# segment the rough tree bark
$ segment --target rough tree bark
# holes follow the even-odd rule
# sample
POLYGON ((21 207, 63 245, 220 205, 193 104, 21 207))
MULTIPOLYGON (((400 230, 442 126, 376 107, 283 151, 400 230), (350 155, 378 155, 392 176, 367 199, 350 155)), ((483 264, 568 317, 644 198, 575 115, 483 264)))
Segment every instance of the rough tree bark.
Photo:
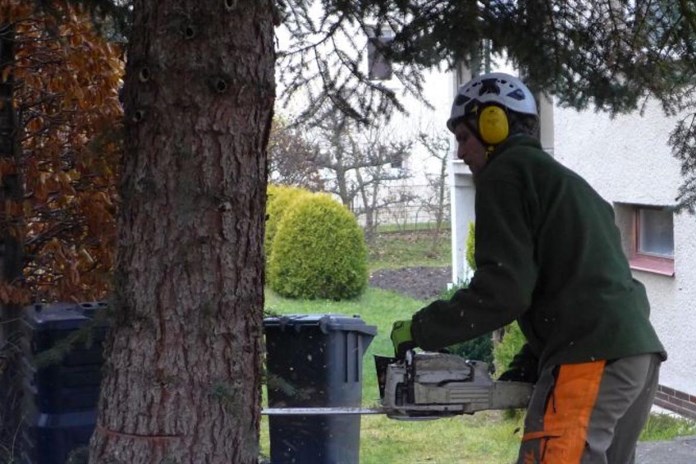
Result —
POLYGON ((126 135, 119 223, 119 241, 113 310, 115 322, 106 349, 105 377, 102 385, 97 428, 91 442, 90 463, 256 463, 258 458, 263 304, 263 234, 266 180, 266 145, 271 124, 274 95, 273 4, 272 0, 135 0, 124 92, 126 135))

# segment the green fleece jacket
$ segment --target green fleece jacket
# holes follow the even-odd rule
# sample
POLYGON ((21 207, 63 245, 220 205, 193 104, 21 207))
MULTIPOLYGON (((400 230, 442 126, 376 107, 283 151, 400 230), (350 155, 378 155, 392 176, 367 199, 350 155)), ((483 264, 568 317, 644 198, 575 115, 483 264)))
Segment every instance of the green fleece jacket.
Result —
POLYGON ((476 177, 475 224, 475 259, 477 267, 468 288, 457 291, 449 301, 436 301, 414 314, 412 321, 412 334, 416 344, 426 350, 435 350, 482 335, 517 320, 528 341, 520 357, 535 358, 538 369, 551 365, 613 359, 647 353, 659 353, 666 359, 666 354, 649 320, 649 305, 644 286, 633 278, 621 246, 620 233, 615 225, 613 210, 586 181, 544 152, 536 139, 517 134, 496 148, 485 167, 476 177))

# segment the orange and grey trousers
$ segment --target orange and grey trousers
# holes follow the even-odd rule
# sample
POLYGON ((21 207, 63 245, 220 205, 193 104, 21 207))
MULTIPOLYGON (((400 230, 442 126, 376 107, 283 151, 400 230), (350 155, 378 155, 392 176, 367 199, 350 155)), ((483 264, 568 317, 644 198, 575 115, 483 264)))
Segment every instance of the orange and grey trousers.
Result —
POLYGON ((646 354, 609 361, 597 361, 548 367, 542 370, 527 410, 524 433, 517 464, 634 464, 636 443, 649 414, 656 391, 661 358, 656 354, 646 354))

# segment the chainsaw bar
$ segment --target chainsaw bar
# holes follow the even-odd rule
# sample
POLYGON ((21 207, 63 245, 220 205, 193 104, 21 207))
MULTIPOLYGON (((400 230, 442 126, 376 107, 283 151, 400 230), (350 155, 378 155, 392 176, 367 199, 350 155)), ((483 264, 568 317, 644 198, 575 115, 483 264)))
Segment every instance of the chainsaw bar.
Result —
POLYGON ((271 416, 283 416, 306 415, 360 415, 387 414, 386 410, 382 408, 370 408, 348 407, 294 407, 282 408, 274 407, 272 408, 267 408, 262 410, 261 414, 271 416))

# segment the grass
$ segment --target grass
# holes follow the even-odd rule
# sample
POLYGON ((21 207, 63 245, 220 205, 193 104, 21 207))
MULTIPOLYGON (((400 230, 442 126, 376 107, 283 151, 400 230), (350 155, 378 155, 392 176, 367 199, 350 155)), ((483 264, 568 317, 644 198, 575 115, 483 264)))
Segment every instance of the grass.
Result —
POLYGON ((671 440, 680 436, 687 436, 696 435, 696 422, 676 416, 670 414, 654 413, 649 418, 641 434, 640 441, 656 441, 671 440))
MULTIPOLYGON (((377 229, 378 232, 383 234, 393 232, 428 231, 432 232, 436 227, 436 222, 421 222, 419 223, 389 224, 380 224, 377 229)), ((441 229, 449 232, 450 226, 448 222, 441 225, 441 229)))
MULTIPOLYGON (((408 422, 392 420, 382 416, 363 416, 361 420, 360 463, 367 464, 407 463, 448 464, 484 463, 489 464, 513 462, 517 455, 522 426, 521 417, 511 419, 496 410, 473 415, 426 421, 408 422)), ((378 333, 368 348, 363 359, 363 406, 376 406, 379 396, 372 358, 374 354, 391 356, 393 351, 389 337, 391 325, 395 320, 409 318, 424 302, 380 289, 370 288, 360 298, 350 301, 304 301, 281 298, 270 290, 266 291, 266 309, 277 314, 327 314, 358 315, 366 324, 377 326, 378 333)), ((434 251, 427 236, 412 234, 381 234, 371 249, 370 270, 415 266, 449 266, 450 241, 447 235, 434 251)), ((663 414, 653 414, 641 434, 641 441, 669 440, 676 437, 696 434, 696 422, 663 414)), ((269 455, 268 421, 264 416, 261 429, 261 446, 263 454, 269 455)))
POLYGON ((501 413, 487 412, 469 416, 462 416, 425 422, 410 422, 394 421, 382 416, 371 416, 363 418, 361 424, 361 463, 370 464, 403 462, 404 463, 512 463, 516 457, 520 434, 519 427, 516 423, 503 419, 501 413))
POLYGON ((406 267, 423 266, 433 267, 438 266, 451 266, 451 240, 449 231, 443 231, 438 240, 434 240, 432 233, 420 231, 422 232, 396 233, 383 233, 376 236, 370 247, 370 259, 369 266, 371 270, 387 268, 389 269, 406 267))

